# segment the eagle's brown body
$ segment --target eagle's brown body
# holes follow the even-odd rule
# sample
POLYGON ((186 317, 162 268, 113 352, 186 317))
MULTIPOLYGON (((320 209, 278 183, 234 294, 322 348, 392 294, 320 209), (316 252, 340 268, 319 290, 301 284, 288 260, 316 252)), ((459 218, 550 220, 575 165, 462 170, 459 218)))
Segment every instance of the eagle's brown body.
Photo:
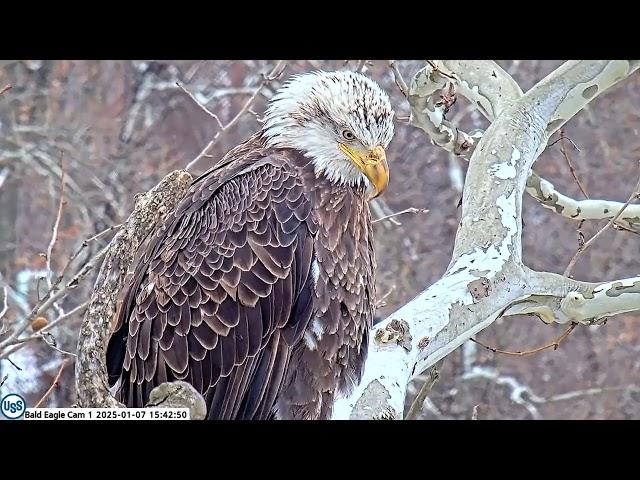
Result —
POLYGON ((258 134, 228 153, 220 165, 195 181, 188 195, 143 248, 117 313, 115 329, 107 353, 110 378, 117 398, 132 408, 146 405, 151 389, 164 382, 179 379, 190 382, 206 398, 209 419, 309 419, 328 418, 337 392, 346 393, 360 379, 366 355, 368 332, 373 319, 375 263, 369 210, 361 187, 333 183, 315 173, 313 163, 296 149, 267 148, 258 134))

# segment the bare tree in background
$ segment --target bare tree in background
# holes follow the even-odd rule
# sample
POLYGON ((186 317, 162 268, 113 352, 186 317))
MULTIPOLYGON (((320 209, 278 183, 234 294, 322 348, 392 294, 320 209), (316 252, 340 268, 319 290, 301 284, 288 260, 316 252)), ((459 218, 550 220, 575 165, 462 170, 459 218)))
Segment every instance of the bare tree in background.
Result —
MULTIPOLYGON (((540 407, 613 391, 632 397, 638 390, 632 383, 600 386, 542 396, 516 378, 482 363, 477 344, 466 341, 495 321, 527 314, 575 328, 572 323, 598 323, 607 316, 639 309, 637 277, 612 282, 607 269, 591 269, 590 283, 575 281, 569 275, 578 262, 612 234, 626 235, 633 247, 638 222, 637 179, 619 201, 580 199, 571 192, 564 194, 530 168, 544 152, 552 135, 596 98, 636 70, 638 62, 609 61, 567 62, 538 82, 533 74, 527 81, 534 86, 525 93, 514 77, 523 66, 516 60, 503 68, 494 62, 443 61, 392 63, 359 61, 344 65, 294 63, 291 70, 342 68, 366 69, 395 95, 402 127, 392 147, 407 167, 424 169, 430 161, 424 157, 440 153, 423 142, 424 133, 443 153, 444 202, 423 201, 418 194, 401 202, 397 196, 373 207, 379 218, 380 281, 388 318, 374 327, 364 381, 351 397, 338 402, 335 418, 380 418, 423 417, 425 410, 437 418, 447 418, 436 404, 433 366, 464 343, 457 380, 462 384, 481 379, 509 390, 507 400, 533 418, 541 418, 540 407), (570 252, 564 275, 532 270, 522 262, 524 192, 553 213, 579 221, 602 221, 592 236, 585 238, 583 223, 563 241, 549 240, 539 253, 565 246, 570 252), (428 277, 406 285, 415 274, 403 275, 403 268, 420 269, 420 260, 434 254, 424 249, 425 223, 442 209, 451 211, 438 219, 450 229, 440 236, 443 255, 452 255, 445 239, 455 237, 454 251, 444 274, 431 266, 428 277), (463 187, 461 218, 455 220, 457 190, 463 187), (491 123, 484 133, 470 130, 484 124, 478 113, 491 123), (394 212, 423 212, 428 205, 429 214, 394 216, 394 212), (420 290, 419 283, 431 286, 405 305, 397 309, 420 290), (393 243, 406 249, 394 259, 393 243), (401 69, 411 82, 403 82, 401 69)), ((43 243, 40 269, 33 269, 39 291, 33 303, 19 302, 16 287, 6 280, 3 286, 12 317, 0 339, 0 358, 8 360, 25 345, 42 342, 50 356, 73 356, 76 349, 49 333, 75 319, 75 327, 66 333, 77 332, 79 315, 88 305, 92 309, 82 330, 78 365, 80 385, 95 393, 103 384, 89 379, 105 365, 99 353, 115 303, 97 303, 97 298, 114 298, 138 239, 170 208, 189 178, 185 171, 168 175, 158 188, 138 198, 133 213, 126 222, 127 194, 142 189, 122 167, 137 168, 128 158, 163 158, 162 151, 153 150, 153 133, 162 117, 189 107, 202 116, 195 124, 216 128, 191 144, 201 144, 192 158, 165 162, 168 167, 211 163, 238 139, 228 133, 242 124, 245 134, 254 129, 260 107, 278 85, 276 62, 269 65, 232 64, 224 71, 249 85, 209 88, 193 79, 210 62, 193 62, 181 71, 174 65, 141 62, 132 64, 136 87, 119 109, 120 128, 118 148, 108 156, 119 166, 107 184, 95 174, 105 211, 111 212, 111 222, 96 223, 95 202, 83 198, 88 190, 79 172, 83 164, 78 141, 62 142, 45 129, 11 126, 12 149, 3 146, 1 166, 27 158, 51 180, 52 199, 46 238, 43 243), (58 238, 68 224, 63 217, 72 205, 83 228, 75 246, 61 254, 58 238), (212 100, 231 97, 237 100, 214 113, 207 106, 212 100), (93 277, 103 261, 90 306, 86 279, 93 277), (153 94, 171 94, 157 103, 158 114, 148 103, 153 94), (140 216, 151 207, 157 214, 140 216), (108 248, 105 241, 118 232, 108 248), (135 142, 145 150, 130 149, 135 142), (70 295, 82 285, 82 294, 70 295)), ((560 137, 562 155, 554 160, 571 166, 571 141, 560 137)), ((81 397, 79 403, 109 405, 108 395, 81 397)), ((95 160, 96 138, 92 139, 84 168, 100 165, 95 160)), ((552 352, 568 337, 558 334, 554 340, 537 349, 552 352)), ((477 406, 460 415, 469 419, 484 415, 477 406)), ((412 175, 392 166, 400 181, 409 182, 412 175)), ((512 349, 495 346, 493 356, 512 349)), ((61 368, 53 383, 73 383, 60 378, 61 368)), ((20 78, 11 79, 12 95, 20 78)), ((151 188, 152 174, 141 187, 151 188)), ((446 382, 444 365, 438 384, 446 382)))

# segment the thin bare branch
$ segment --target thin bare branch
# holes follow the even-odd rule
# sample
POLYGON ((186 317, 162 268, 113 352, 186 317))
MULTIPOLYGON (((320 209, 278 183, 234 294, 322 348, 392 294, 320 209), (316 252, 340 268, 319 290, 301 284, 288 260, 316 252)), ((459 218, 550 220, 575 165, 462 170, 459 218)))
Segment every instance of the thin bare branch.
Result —
POLYGON ((197 100, 193 94, 183 86, 180 82, 176 82, 176 85, 192 99, 196 104, 199 107, 204 111, 216 121, 220 129, 224 129, 225 128, 219 117, 214 113, 210 111, 207 107, 197 100))
POLYGON ((363 73, 362 72, 366 71, 367 64, 367 60, 359 60, 354 71, 363 73))
POLYGON ((33 408, 40 408, 45 401, 49 396, 55 387, 56 388, 58 385, 58 383, 66 365, 68 364, 68 360, 64 360, 61 365, 56 375, 52 384, 51 385, 42 397, 36 404, 33 408))
POLYGON ((12 85, 8 84, 0 90, 0 96, 7 92, 8 91, 12 88, 12 85))
POLYGON ((623 206, 614 217, 611 218, 608 223, 592 236, 589 240, 579 247, 563 273, 564 276, 569 276, 579 256, 590 247, 601 234, 614 224, 633 200, 640 198, 640 177, 633 191, 623 206))
POLYGON ((50 290, 42 300, 38 302, 29 315, 27 315, 20 325, 16 328, 8 338, 0 343, 0 358, 6 358, 12 351, 3 351, 6 347, 11 345, 31 324, 34 319, 44 313, 57 301, 64 297, 68 292, 76 287, 103 258, 106 254, 108 250, 108 246, 104 248, 89 261, 82 268, 63 288, 54 292, 50 290))
POLYGON ((6 359, 16 370, 21 371, 23 369, 16 364, 9 358, 7 357, 6 359))
POLYGON ((561 335, 549 343, 542 346, 530 350, 520 351, 508 351, 489 346, 473 338, 470 338, 471 341, 495 353, 497 353, 515 356, 526 356, 538 353, 545 350, 552 348, 556 350, 564 340, 568 337, 578 324, 579 323, 572 323, 570 327, 561 335))
POLYGON ((281 75, 286 67, 288 61, 280 60, 268 74, 264 75, 261 84, 257 87, 255 91, 233 118, 217 132, 213 139, 200 153, 196 158, 187 164, 186 169, 191 170, 195 165, 199 161, 206 156, 211 149, 217 142, 222 134, 232 128, 245 113, 246 114, 264 87, 281 75))
POLYGON ((3 306, 1 310, 0 311, 0 335, 1 335, 5 333, 7 329, 4 323, 3 319, 6 314, 8 310, 8 290, 7 286, 3 286, 3 306))
POLYGON ((572 144, 577 150, 577 146, 569 139, 564 135, 564 130, 560 130, 560 150, 567 163, 571 173, 574 179, 580 190, 586 199, 589 199, 589 195, 587 194, 586 190, 577 175, 576 170, 570 158, 566 149, 565 140, 570 140, 572 144))
POLYGON ((60 353, 64 355, 69 356, 76 358, 77 354, 63 350, 58 347, 54 337, 49 332, 42 337, 47 346, 60 353), (49 338, 52 340, 47 340, 47 338, 49 338))
POLYGON ((386 299, 393 293, 396 288, 395 284, 388 289, 388 291, 377 300, 375 305, 376 309, 379 308, 386 306, 386 299))
MULTIPOLYGON (((401 211, 381 217, 371 221, 372 225, 373 224, 380 222, 384 220, 388 220, 401 215, 411 213, 411 214, 422 213, 428 213, 430 209, 423 208, 419 208, 411 207, 401 211)), ((401 225, 401 223, 397 221, 393 221, 397 225, 401 225)))
POLYGON ((77 259, 84 249, 88 247, 90 243, 115 230, 121 227, 122 224, 118 224, 109 227, 91 236, 86 238, 76 250, 69 258, 62 271, 56 280, 53 284, 52 289, 55 290, 64 278, 69 268, 73 262, 77 259))
MULTIPOLYGON (((59 200, 56 217, 52 229, 51 239, 48 245, 46 255, 46 277, 47 285, 50 291, 53 290, 53 272, 51 264, 51 261, 53 253, 53 249, 57 241, 59 227, 62 215, 63 207, 65 203, 65 171, 63 161, 63 153, 62 151, 59 160, 59 165, 61 173, 60 182, 61 187, 59 200)), ((62 309, 57 303, 53 303, 54 308, 58 311, 59 315, 64 313, 62 309)))
POLYGON ((431 390, 439 377, 438 369, 434 365, 429 372, 427 378, 418 394, 412 403, 405 417, 405 420, 417 419, 418 414, 420 413, 425 400, 431 390))
POLYGON ((478 420, 478 413, 479 405, 475 405, 473 408, 472 413, 471 420, 478 420))
POLYGON ((60 316, 48 324, 34 335, 29 336, 16 339, 6 343, 5 347, 7 350, 3 352, 0 352, 0 359, 5 358, 19 350, 25 345, 36 340, 43 340, 49 346, 65 354, 74 355, 67 352, 64 352, 53 347, 52 344, 47 341, 45 335, 51 330, 78 313, 83 313, 90 303, 86 301, 60 316))
POLYGON ((406 97, 408 97, 408 93, 409 89, 398 68, 395 60, 389 61, 389 66, 393 73, 395 82, 402 94, 406 97))
POLYGON ((633 385, 625 385, 623 386, 593 388, 582 390, 578 390, 554 395, 545 399, 546 402, 555 402, 559 401, 570 400, 584 396, 591 396, 605 393, 622 392, 640 392, 640 387, 633 385))
MULTIPOLYGON (((0 320, 5 316, 7 311, 8 311, 8 290, 7 286, 3 286, 3 306, 1 311, 0 309, 0 320)), ((0 327, 0 334, 2 330, 0 327)))

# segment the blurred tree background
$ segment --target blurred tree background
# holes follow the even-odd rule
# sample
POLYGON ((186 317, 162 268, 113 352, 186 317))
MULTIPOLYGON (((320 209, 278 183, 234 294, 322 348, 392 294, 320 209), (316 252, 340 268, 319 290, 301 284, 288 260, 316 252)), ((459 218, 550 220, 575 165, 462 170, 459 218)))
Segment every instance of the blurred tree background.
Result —
MULTIPOLYGON (((413 207, 430 209, 428 213, 407 214, 376 223, 379 291, 386 304, 378 312, 383 318, 440 276, 448 264, 459 217, 458 205, 467 164, 432 145, 424 133, 407 124, 408 106, 396 85, 387 60, 322 61, 308 60, 287 61, 284 76, 267 83, 264 78, 277 61, 0 61, 0 88, 12 86, 0 96, 0 298, 6 288, 8 308, 3 320, 6 329, 25 319, 47 290, 47 266, 49 262, 55 279, 85 240, 127 219, 136 194, 148 190, 170 171, 183 168, 199 156, 191 171, 197 175, 257 129, 267 101, 289 75, 314 70, 357 69, 377 80, 391 96, 397 114, 396 136, 389 150, 391 183, 375 213, 379 216, 413 207), (64 182, 62 212, 51 257, 47 258, 64 182), (196 103, 216 114, 219 122, 196 103)), ((619 320, 600 327, 577 327, 561 346, 526 358, 497 354, 468 342, 444 360, 439 379, 425 402, 419 418, 477 419, 609 419, 640 418, 640 393, 637 376, 640 372, 640 318, 630 313, 619 320)), ((584 198, 570 170, 571 163, 588 196, 625 202, 640 176, 640 76, 634 74, 580 112, 563 130, 567 139, 550 146, 537 162, 537 171, 569 196, 584 198)), ((0 359, 0 396, 16 391, 33 407, 52 384, 63 362, 74 350, 83 309, 73 310, 88 300, 96 269, 42 316, 49 322, 73 312, 55 327, 0 359)), ((607 221, 579 224, 540 207, 533 199, 524 198, 524 261, 533 268, 561 273, 574 254, 583 235, 588 238, 607 221)), ((638 238, 634 233, 609 229, 579 260, 572 273, 577 280, 598 281, 639 275, 638 238)), ((477 337, 483 342, 509 351, 541 346, 564 331, 560 326, 549 327, 534 318, 498 321, 477 337)), ((560 61, 513 60, 499 62, 526 90, 559 65, 560 61)), ((74 401, 74 377, 71 363, 45 401, 45 406, 70 406, 74 401)), ((66 270, 66 282, 114 236, 112 231, 91 240, 66 270)), ((485 128, 487 123, 460 98, 449 114, 466 129, 485 128)), ((401 60, 396 63, 407 82, 424 62, 401 60)))

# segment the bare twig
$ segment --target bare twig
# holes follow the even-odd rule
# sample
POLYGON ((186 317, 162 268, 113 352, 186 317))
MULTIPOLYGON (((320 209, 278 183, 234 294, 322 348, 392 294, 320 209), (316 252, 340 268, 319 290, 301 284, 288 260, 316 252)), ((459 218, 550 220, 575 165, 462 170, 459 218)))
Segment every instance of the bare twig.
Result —
POLYGON ((78 257, 82 252, 82 251, 88 247, 90 243, 98 239, 104 235, 120 228, 122 224, 118 224, 109 227, 85 239, 73 254, 69 258, 61 273, 53 284, 52 289, 55 290, 61 282, 65 276, 70 266, 78 257))
POLYGON ((396 286, 394 283, 388 290, 385 294, 381 296, 381 298, 377 300, 375 306, 376 308, 380 308, 386 306, 386 300, 393 292, 396 288, 396 286))
POLYGON ((200 61, 190 67, 188 71, 187 71, 185 75, 185 79, 187 82, 191 81, 198 71, 202 66, 205 62, 204 60, 200 60, 200 61))
POLYGON ((88 300, 75 307, 71 310, 60 316, 43 328, 39 333, 44 333, 52 329, 60 324, 77 313, 82 313, 86 308, 89 304, 88 300))
POLYGON ((9 358, 7 357, 6 359, 13 367, 19 371, 23 371, 21 370, 23 369, 16 364, 9 358))
POLYGON ((3 306, 1 311, 0 309, 0 335, 2 335, 7 331, 7 327, 4 323, 3 319, 6 314, 8 310, 8 290, 7 286, 3 286, 3 306))
POLYGON ((560 150, 567 163, 571 173, 575 181, 585 198, 589 199, 587 192, 577 175, 576 170, 567 152, 565 144, 565 140, 569 140, 572 144, 577 150, 577 146, 565 135, 563 130, 560 130, 560 150))
POLYGON ((183 86, 180 82, 176 82, 176 85, 192 99, 197 105, 217 122, 220 129, 224 129, 225 128, 223 124, 217 115, 209 110, 208 108, 196 99, 194 95, 183 86))
MULTIPOLYGON (((8 290, 7 286, 3 286, 3 306, 1 311, 0 309, 0 320, 5 316, 7 311, 8 311, 8 290)), ((1 332, 2 328, 0 326, 0 334, 1 332)))
POLYGON ((405 420, 409 420, 416 419, 421 410, 425 400, 431 390, 436 382, 439 376, 438 370, 435 366, 430 369, 427 378, 418 394, 412 403, 405 417, 405 420))
POLYGON ((616 223, 611 227, 615 230, 621 231, 625 231, 636 235, 640 235, 640 232, 636 230, 623 225, 619 223, 616 223))
POLYGON ((437 66, 433 61, 429 60, 427 60, 427 62, 432 68, 434 72, 437 72, 446 77, 450 79, 458 81, 459 80, 456 76, 446 72, 437 66))
MULTIPOLYGON (((59 160, 59 165, 61 173, 60 178, 61 187, 60 196, 56 217, 52 229, 51 239, 48 246, 46 254, 46 279, 49 290, 53 290, 53 272, 51 264, 53 249, 58 238, 58 233, 63 207, 65 203, 64 199, 65 191, 65 171, 63 163, 63 153, 62 151, 59 160)), ((54 307, 60 315, 64 313, 60 306, 56 303, 53 303, 54 307)))
POLYGON ((71 290, 75 288, 102 259, 106 254, 108 250, 108 246, 104 248, 89 261, 84 266, 70 281, 66 283, 64 287, 54 292, 50 290, 42 300, 38 302, 31 312, 22 322, 8 338, 0 343, 0 358, 6 358, 13 350, 5 351, 3 350, 10 345, 30 326, 33 319, 47 311, 55 302, 65 296, 71 290))
POLYGON ((640 391, 639 387, 635 385, 625 385, 623 386, 593 388, 568 392, 551 396, 546 399, 546 402, 553 402, 567 400, 571 400, 583 396, 591 396, 605 393, 620 392, 636 392, 640 391))
POLYGON ((508 351, 489 346, 473 338, 470 338, 471 341, 495 353, 498 353, 516 356, 525 356, 535 354, 550 348, 556 350, 575 328, 579 324, 574 322, 573 322, 569 328, 561 335, 546 345, 533 349, 524 351, 508 351))
POLYGON ((393 73, 395 82, 402 94, 406 97, 408 96, 408 87, 400 72, 398 68, 395 60, 389 61, 389 66, 393 73))
MULTIPOLYGON (((430 209, 410 207, 401 211, 381 217, 372 221, 371 223, 374 224, 382 221, 391 219, 397 216, 409 213, 413 214, 420 213, 428 213, 430 209)), ((393 223, 397 225, 401 225, 401 223, 394 221, 393 223)))
POLYGON ((257 87, 255 91, 238 112, 226 125, 221 126, 220 130, 216 133, 212 141, 201 151, 199 155, 186 166, 187 171, 188 170, 192 169, 196 163, 204 157, 206 157, 209 151, 217 142, 222 134, 232 128, 238 121, 249 109, 256 99, 259 94, 265 86, 280 76, 286 67, 287 61, 280 60, 268 74, 264 75, 261 84, 257 87))
POLYGON ((68 360, 64 360, 61 365, 55 378, 52 384, 42 397, 36 404, 34 408, 40 408, 44 402, 46 400, 53 390, 57 386, 64 369, 68 363, 68 360))
POLYGON ((8 84, 0 90, 0 96, 2 95, 12 88, 13 87, 9 84, 8 84))
POLYGON ((21 348, 26 344, 36 340, 43 340, 47 345, 52 346, 45 338, 45 334, 77 313, 81 313, 89 306, 89 301, 86 301, 60 316, 40 330, 34 335, 16 339, 6 343, 5 347, 16 346, 13 348, 9 349, 5 352, 0 352, 0 359, 12 354, 21 348))
POLYGON ((58 347, 54 336, 49 333, 47 333, 42 337, 47 346, 60 353, 64 355, 70 356, 75 358, 78 355, 74 353, 66 351, 58 347), (48 337, 50 337, 51 341, 47 340, 48 337))
POLYGON ((592 236, 589 240, 579 247, 564 271, 563 275, 568 277, 579 256, 590 247, 601 234, 614 224, 631 202, 632 201, 640 197, 640 178, 631 195, 615 216, 610 219, 608 223, 592 236))

